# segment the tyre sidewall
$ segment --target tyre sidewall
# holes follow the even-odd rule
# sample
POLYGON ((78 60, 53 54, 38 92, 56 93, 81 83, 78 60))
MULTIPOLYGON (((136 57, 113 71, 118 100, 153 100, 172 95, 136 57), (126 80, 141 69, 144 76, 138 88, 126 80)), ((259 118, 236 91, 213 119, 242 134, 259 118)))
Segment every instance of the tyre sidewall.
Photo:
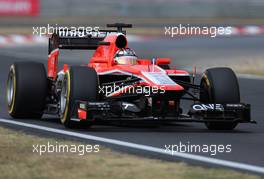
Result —
POLYGON ((40 118, 42 115, 45 107, 47 94, 47 80, 46 71, 44 65, 40 63, 34 62, 17 62, 11 65, 9 75, 12 73, 14 74, 13 79, 14 77, 13 84, 14 88, 14 92, 12 101, 10 106, 7 104, 9 113, 12 117, 19 118, 28 118, 26 117, 40 118))
POLYGON ((73 110, 74 110, 75 101, 77 100, 90 101, 96 101, 98 97, 98 80, 96 71, 92 68, 88 67, 77 66, 73 66, 67 71, 65 75, 65 79, 63 79, 67 81, 67 94, 66 107, 62 116, 61 121, 66 127, 73 128, 79 127, 81 123, 80 122, 72 121, 71 119, 73 110))

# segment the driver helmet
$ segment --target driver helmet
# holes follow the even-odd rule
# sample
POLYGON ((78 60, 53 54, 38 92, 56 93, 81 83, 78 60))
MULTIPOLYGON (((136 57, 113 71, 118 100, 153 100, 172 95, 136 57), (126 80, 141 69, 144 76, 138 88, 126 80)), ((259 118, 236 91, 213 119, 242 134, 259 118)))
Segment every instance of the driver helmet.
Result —
POLYGON ((123 65, 133 65, 137 63, 137 57, 134 51, 135 50, 133 50, 129 48, 126 48, 118 50, 116 54, 115 55, 114 60, 116 64, 123 65))

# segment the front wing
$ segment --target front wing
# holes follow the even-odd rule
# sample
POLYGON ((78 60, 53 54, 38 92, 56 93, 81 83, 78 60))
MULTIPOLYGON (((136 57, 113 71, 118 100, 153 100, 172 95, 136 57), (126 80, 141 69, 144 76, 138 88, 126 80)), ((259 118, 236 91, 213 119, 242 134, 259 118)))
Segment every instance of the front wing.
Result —
POLYGON ((92 122, 96 124, 105 124, 113 122, 137 122, 144 121, 165 123, 170 122, 199 122, 203 123, 208 122, 224 122, 251 123, 257 123, 253 120, 251 120, 250 114, 251 108, 249 104, 245 104, 241 103, 237 104, 207 104, 197 103, 193 104, 187 114, 180 114, 176 116, 169 116, 164 115, 160 116, 156 116, 151 114, 148 116, 137 116, 137 113, 141 111, 136 105, 132 103, 116 101, 117 102, 96 102, 76 101, 73 109, 72 114, 71 120, 78 121, 85 121, 92 122), (134 114, 132 115, 126 115, 128 114, 134 114))

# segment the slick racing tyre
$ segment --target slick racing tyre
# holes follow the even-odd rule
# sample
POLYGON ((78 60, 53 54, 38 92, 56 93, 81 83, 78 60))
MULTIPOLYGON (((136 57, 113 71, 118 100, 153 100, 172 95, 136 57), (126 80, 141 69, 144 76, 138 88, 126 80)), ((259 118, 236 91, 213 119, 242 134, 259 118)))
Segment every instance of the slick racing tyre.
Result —
POLYGON ((71 66, 68 72, 66 72, 62 87, 60 98, 60 110, 61 122, 68 128, 76 128, 85 126, 90 125, 84 121, 77 121, 71 120, 72 114, 74 109, 74 105, 76 100, 89 101, 96 101, 96 100, 98 96, 98 77, 96 72, 93 68, 81 66, 71 66))
POLYGON ((6 95, 7 105, 8 109, 8 113, 14 118, 41 118, 45 107, 45 103, 47 94, 47 87, 48 89, 46 71, 44 65, 40 63, 34 62, 16 62, 10 66, 10 70, 8 75, 6 95))
MULTIPOLYGON (((217 103, 221 104, 234 103, 240 103, 240 94, 238 81, 236 76, 232 69, 228 68, 212 68, 206 70, 201 80, 201 87, 202 89, 200 93, 200 99, 202 103, 217 103)), ((230 130, 234 129, 237 125, 237 123, 235 122, 207 122, 205 123, 208 129, 213 130, 230 130)))

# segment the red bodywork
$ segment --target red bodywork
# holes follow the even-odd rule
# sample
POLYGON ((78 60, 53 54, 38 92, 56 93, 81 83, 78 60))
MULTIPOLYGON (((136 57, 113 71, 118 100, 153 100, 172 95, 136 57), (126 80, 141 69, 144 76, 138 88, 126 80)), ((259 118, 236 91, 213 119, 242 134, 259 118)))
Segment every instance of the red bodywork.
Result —
MULTIPOLYGON (((118 36, 122 35, 126 38, 123 34, 119 34, 115 33, 116 34, 110 34, 104 38, 103 42, 109 42, 109 45, 99 45, 89 62, 88 66, 94 68, 98 75, 114 74, 118 75, 123 74, 127 75, 131 74, 143 80, 137 85, 153 86, 167 90, 181 91, 185 89, 176 83, 172 83, 172 82, 168 80, 170 76, 189 76, 189 73, 183 70, 170 69, 166 70, 162 69, 159 65, 164 64, 169 64, 172 60, 168 58, 157 58, 155 66, 152 64, 150 59, 138 59, 137 64, 131 65, 119 65, 114 62, 114 57, 116 53, 119 49, 116 44, 118 36), (165 83, 161 84, 156 81, 150 77, 152 72, 160 75, 157 76, 162 76, 165 80, 169 82, 167 85, 165 81, 165 83)), ((48 77, 56 80, 57 74, 58 73, 57 69, 59 50, 55 48, 50 54, 48 58, 48 77)), ((63 71, 67 71, 67 65, 64 65, 63 71)), ((126 41, 126 47, 128 47, 128 43, 126 41)), ((117 93, 112 95, 119 95, 117 93)))

